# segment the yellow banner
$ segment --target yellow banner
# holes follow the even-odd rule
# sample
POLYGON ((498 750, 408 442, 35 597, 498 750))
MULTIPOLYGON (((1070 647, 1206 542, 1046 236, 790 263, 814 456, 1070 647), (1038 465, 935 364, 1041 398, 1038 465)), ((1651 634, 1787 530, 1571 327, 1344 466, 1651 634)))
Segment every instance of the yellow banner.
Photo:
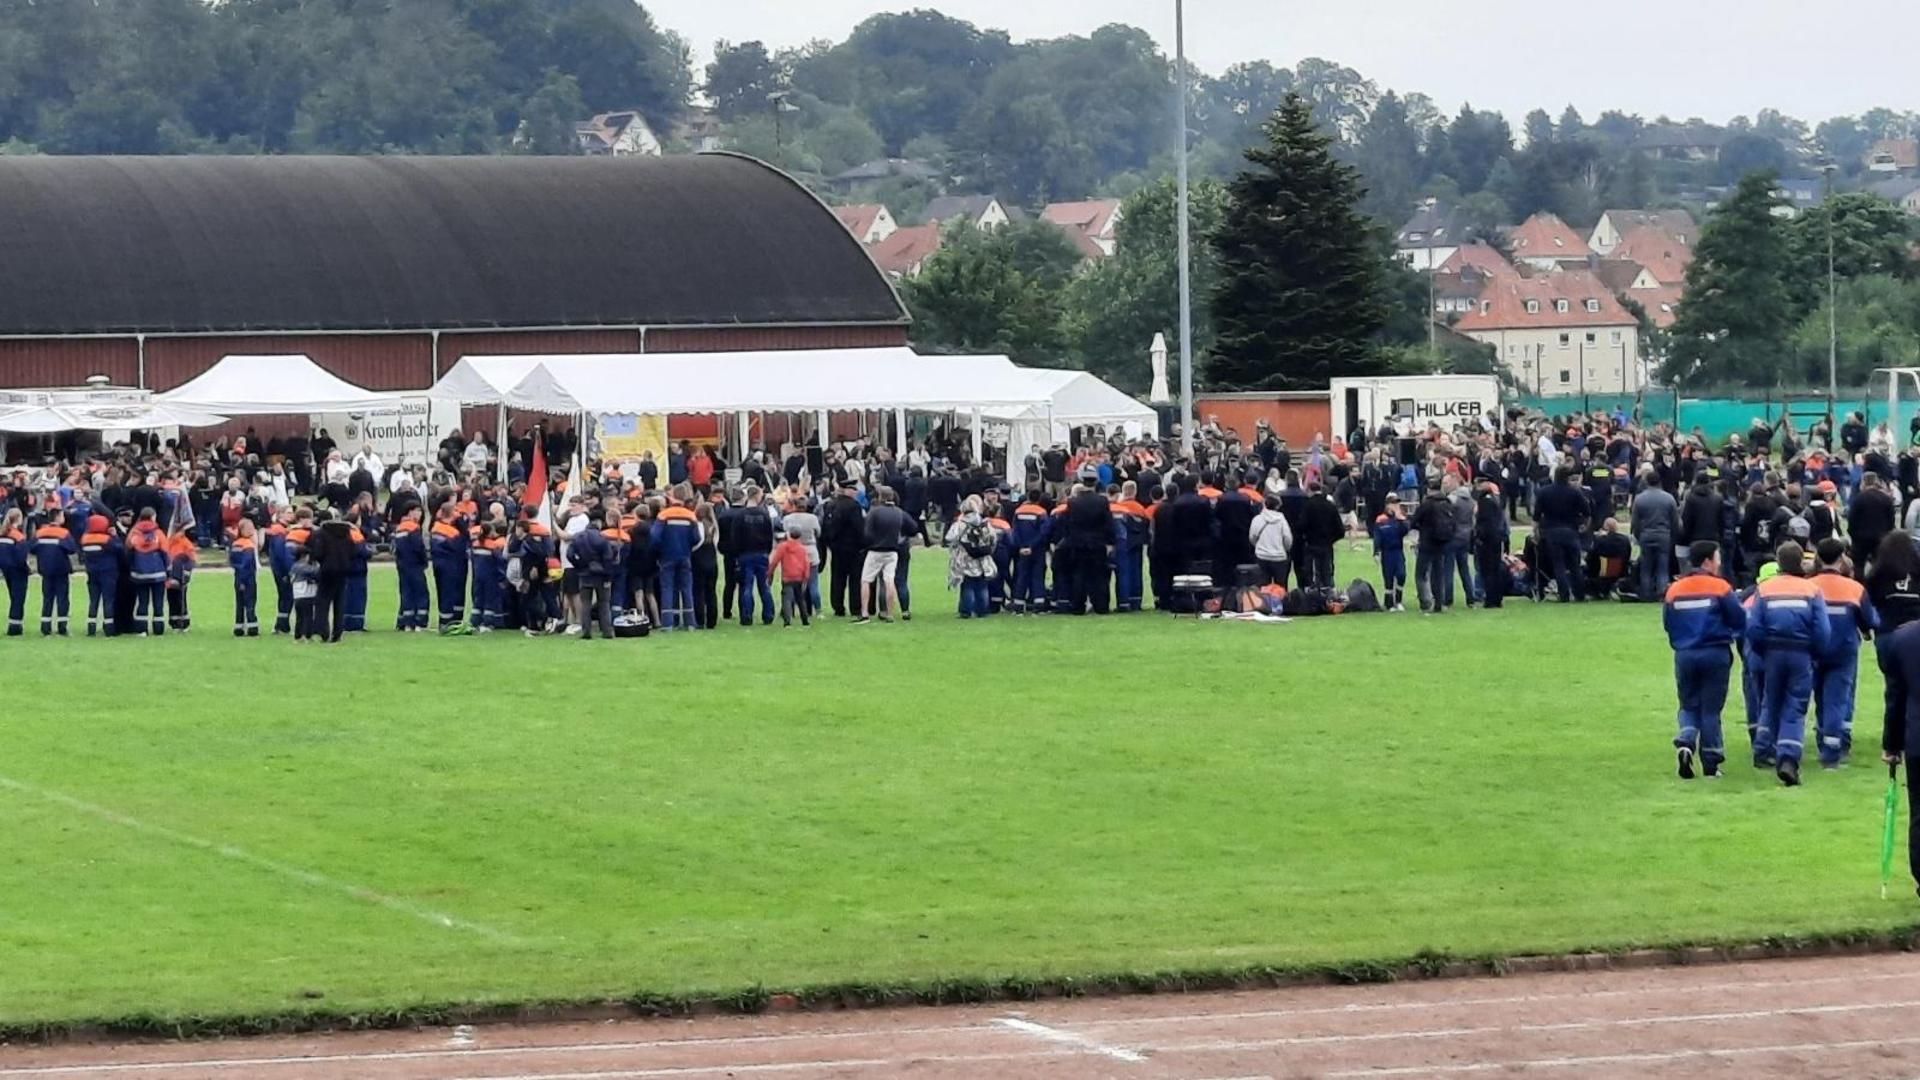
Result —
POLYGON ((644 452, 652 452, 655 462, 662 465, 663 475, 668 443, 667 417, 658 415, 638 416, 627 415, 599 417, 599 434, 603 457, 610 460, 639 460, 644 452))

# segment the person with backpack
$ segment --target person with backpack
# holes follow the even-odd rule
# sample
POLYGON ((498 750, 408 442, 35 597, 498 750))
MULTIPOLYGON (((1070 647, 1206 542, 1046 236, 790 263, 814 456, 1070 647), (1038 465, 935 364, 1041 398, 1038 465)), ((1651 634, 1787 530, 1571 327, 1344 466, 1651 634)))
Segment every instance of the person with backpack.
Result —
POLYGON ((959 589, 959 618, 986 618, 990 613, 990 585, 997 573, 994 557, 999 532, 983 516, 978 496, 970 496, 963 502, 961 515, 948 529, 944 540, 949 552, 949 587, 959 589))
POLYGON ((1455 541, 1456 519, 1452 505, 1437 484, 1431 487, 1415 512, 1411 527, 1419 534, 1416 552, 1416 588, 1422 612, 1429 615, 1444 612, 1450 571, 1448 548, 1455 541))

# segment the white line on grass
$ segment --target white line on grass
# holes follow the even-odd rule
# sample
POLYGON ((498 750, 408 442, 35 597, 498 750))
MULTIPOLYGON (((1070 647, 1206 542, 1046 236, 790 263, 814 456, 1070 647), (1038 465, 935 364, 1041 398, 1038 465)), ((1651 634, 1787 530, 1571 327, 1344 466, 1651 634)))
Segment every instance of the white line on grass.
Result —
POLYGON ((1617 1064, 1656 1063, 1703 1058, 1709 1059, 1770 1054, 1823 1052, 1920 1045, 1920 1037, 1877 1039, 1827 1043, 1805 1043, 1719 1049, 1690 1049, 1662 1052, 1645 1052, 1446 1065, 1429 1065, 1389 1068, 1364 1068, 1324 1073, 1326 1079, 1418 1075, 1429 1075, 1536 1069, 1578 1068, 1617 1064))
POLYGON ((481 924, 459 919, 368 888, 332 878, 320 873, 267 858, 230 844, 216 842, 143 821, 87 801, 0 775, 0 787, 39 798, 143 834, 216 855, 318 888, 335 892, 448 929, 468 932, 502 944, 522 944, 522 940, 504 932, 481 924))
POLYGON ((1146 1058, 1140 1053, 1121 1047, 1110 1046, 1076 1033, 1017 1018, 1008 1017, 996 1019, 995 1024, 1060 1046, 1077 1048, 1083 1051, 1130 1063, 1144 1062, 1146 1058))

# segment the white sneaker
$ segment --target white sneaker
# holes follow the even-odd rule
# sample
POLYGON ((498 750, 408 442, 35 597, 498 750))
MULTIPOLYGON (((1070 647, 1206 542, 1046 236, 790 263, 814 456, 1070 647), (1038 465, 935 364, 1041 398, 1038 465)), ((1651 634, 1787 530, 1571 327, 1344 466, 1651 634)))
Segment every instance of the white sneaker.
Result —
POLYGON ((582 632, 581 626, 568 625, 564 632, 566 636, 579 636, 582 632))

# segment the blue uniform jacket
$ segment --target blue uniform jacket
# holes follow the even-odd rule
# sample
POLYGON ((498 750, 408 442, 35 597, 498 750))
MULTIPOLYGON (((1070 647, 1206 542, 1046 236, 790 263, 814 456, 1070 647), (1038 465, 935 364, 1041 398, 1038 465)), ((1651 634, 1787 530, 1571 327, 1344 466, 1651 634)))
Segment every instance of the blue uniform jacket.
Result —
POLYGON ((1709 648, 1724 649, 1738 640, 1748 623, 1747 614, 1732 586, 1724 578, 1702 571, 1696 571, 1683 576, 1672 584, 1664 599, 1663 621, 1672 647, 1675 651, 1709 648))
POLYGON ((36 531, 32 544, 32 548, 38 571, 42 577, 66 577, 71 575, 73 568, 73 558, 78 555, 79 549, 72 534, 62 525, 48 524, 36 531))
POLYGON ((1745 631, 1746 639, 1759 653, 1778 648, 1802 650, 1818 656, 1825 653, 1831 633, 1827 606, 1817 587, 1810 580, 1783 574, 1770 579, 1758 586, 1752 599, 1752 612, 1745 631))

